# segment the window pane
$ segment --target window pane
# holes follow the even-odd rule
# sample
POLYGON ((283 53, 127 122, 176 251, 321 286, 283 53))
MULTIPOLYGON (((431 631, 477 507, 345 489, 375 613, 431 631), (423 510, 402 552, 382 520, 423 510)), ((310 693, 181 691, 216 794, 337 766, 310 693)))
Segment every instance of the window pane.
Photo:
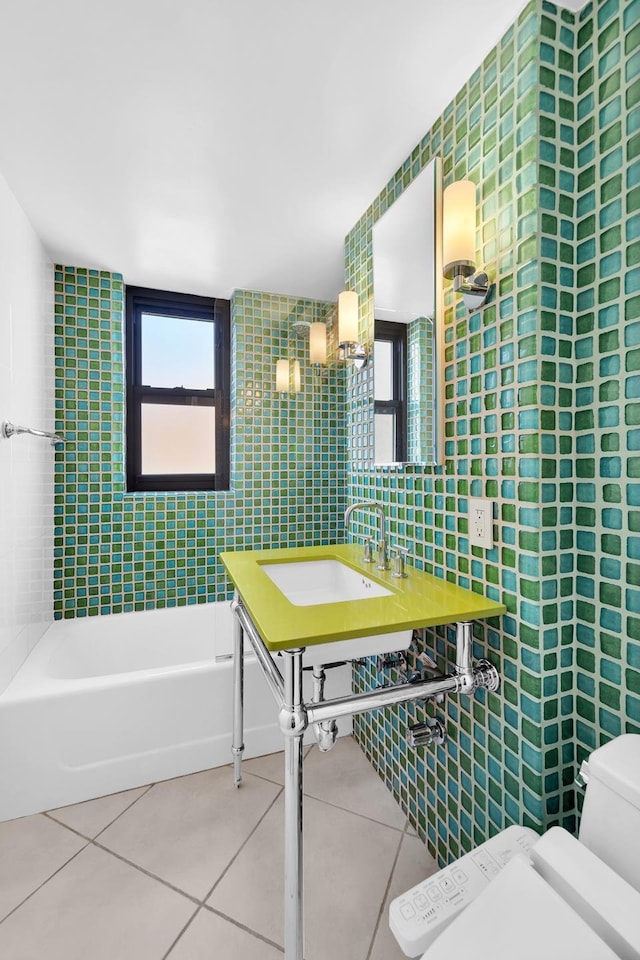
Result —
POLYGON ((393 389, 393 344, 389 341, 376 340, 374 343, 374 366, 375 400, 389 400, 394 398, 393 389))
POLYGON ((391 463, 396 461, 396 451, 395 434, 396 418, 395 414, 375 414, 375 450, 376 462, 383 463, 391 463))
POLYGON ((214 324, 210 322, 153 314, 141 313, 141 347, 142 385, 170 388, 181 387, 196 389, 214 389, 214 324))
POLYGON ((141 468, 143 474, 192 474, 215 473, 215 406, 201 406, 142 403, 141 408, 141 468))

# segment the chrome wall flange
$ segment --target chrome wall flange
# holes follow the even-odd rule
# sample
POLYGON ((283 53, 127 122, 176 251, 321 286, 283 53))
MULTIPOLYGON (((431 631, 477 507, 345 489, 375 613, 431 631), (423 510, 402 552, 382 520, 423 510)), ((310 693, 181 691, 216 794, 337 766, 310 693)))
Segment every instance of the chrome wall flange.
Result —
POLYGON ((484 658, 478 661, 474 671, 475 689, 484 688, 491 692, 495 692, 499 689, 500 683, 500 675, 496 667, 488 660, 484 658))

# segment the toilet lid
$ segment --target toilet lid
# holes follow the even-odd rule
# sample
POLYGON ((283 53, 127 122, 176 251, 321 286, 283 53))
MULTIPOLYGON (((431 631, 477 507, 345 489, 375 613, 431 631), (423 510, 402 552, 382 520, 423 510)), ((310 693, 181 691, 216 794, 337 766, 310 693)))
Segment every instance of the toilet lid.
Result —
POLYGON ((508 863, 476 900, 467 907, 424 953, 423 960, 448 960, 469 955, 478 960, 537 960, 543 957, 581 957, 600 960, 620 960, 617 956, 537 873, 526 859, 518 857, 508 863))

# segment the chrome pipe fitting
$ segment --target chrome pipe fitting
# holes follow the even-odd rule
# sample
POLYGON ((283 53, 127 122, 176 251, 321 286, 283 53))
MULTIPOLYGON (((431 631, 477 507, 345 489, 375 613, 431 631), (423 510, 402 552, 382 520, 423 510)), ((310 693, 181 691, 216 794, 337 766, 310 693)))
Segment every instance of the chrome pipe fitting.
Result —
MULTIPOLYGON (((335 744, 338 733, 338 727, 335 718, 331 720, 313 724, 313 728, 320 752, 327 752, 331 750, 335 744)), ((326 673, 323 665, 313 666, 313 693, 312 702, 319 703, 324 700, 324 686, 326 678, 326 673)))
POLYGON ((468 621, 461 621, 456 624, 456 661, 454 674, 459 682, 457 692, 464 694, 471 694, 476 689, 472 655, 472 645, 473 641, 472 630, 472 623, 468 621))
POLYGON ((437 718, 433 718, 423 722, 412 725, 408 729, 408 744, 413 748, 430 746, 434 744, 439 745, 443 745, 447 739, 447 733, 443 723, 437 718))
POLYGON ((294 737, 303 735, 309 724, 307 712, 303 704, 290 707, 283 705, 278 714, 278 721, 279 727, 284 736, 289 737, 294 737))

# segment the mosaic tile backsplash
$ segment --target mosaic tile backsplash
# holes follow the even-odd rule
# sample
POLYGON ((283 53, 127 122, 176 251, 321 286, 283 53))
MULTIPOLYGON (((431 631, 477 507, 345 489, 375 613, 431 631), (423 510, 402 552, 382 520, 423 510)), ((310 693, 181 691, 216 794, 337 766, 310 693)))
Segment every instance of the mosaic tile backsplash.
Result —
POLYGON ((239 290, 232 300, 232 416, 231 491, 211 493, 127 493, 125 489, 123 305, 124 285, 121 274, 59 266, 55 274, 56 427, 70 440, 56 457, 54 605, 57 618, 137 610, 224 599, 231 589, 218 558, 220 550, 319 544, 341 539, 339 520, 345 505, 345 431, 343 370, 330 360, 326 368, 312 370, 305 355, 307 344, 292 333, 294 320, 328 320, 330 357, 335 359, 334 304, 239 290), (302 391, 294 396, 274 392, 276 359, 287 356, 301 360, 302 391))
MULTIPOLYGON (((578 804, 572 782, 579 762, 589 750, 618 733, 640 729, 640 454, 640 267, 640 0, 600 0, 576 14, 536 0, 529 4, 346 237, 346 282, 360 294, 362 336, 367 337, 372 319, 371 227, 434 155, 442 156, 445 184, 468 177, 479 186, 478 260, 496 284, 488 305, 469 315, 447 287, 445 294, 445 463, 437 468, 410 466, 395 470, 372 467, 370 373, 352 375, 348 383, 349 499, 377 499, 385 504, 392 538, 409 548, 412 564, 504 602, 508 611, 502 619, 474 626, 475 655, 489 657, 502 672, 500 692, 415 708, 396 708, 356 719, 356 736, 439 860, 448 861, 509 824, 520 821, 540 830, 556 822, 575 830, 578 804), (468 544, 468 496, 487 497, 495 502, 495 548, 486 552, 468 544), (413 751, 406 746, 406 726, 427 714, 445 714, 450 742, 443 748, 413 751)), ((452 629, 425 633, 420 641, 444 669, 450 668, 454 652, 452 629)), ((354 672, 357 690, 380 681, 372 661, 354 672)))

